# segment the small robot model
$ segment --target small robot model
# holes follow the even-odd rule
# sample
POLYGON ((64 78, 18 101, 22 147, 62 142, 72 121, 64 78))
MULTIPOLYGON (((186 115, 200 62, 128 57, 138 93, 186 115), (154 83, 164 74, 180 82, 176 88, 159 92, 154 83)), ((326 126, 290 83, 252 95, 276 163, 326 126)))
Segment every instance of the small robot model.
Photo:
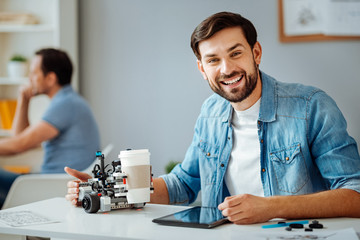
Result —
MULTIPOLYGON (((129 186, 127 180, 129 176, 124 172, 122 172, 121 166, 121 162, 119 159, 115 160, 111 163, 111 168, 106 171, 110 164, 109 164, 104 167, 104 156, 100 150, 96 154, 96 158, 99 160, 100 164, 95 164, 92 172, 94 177, 86 182, 79 183, 79 199, 82 203, 82 206, 87 213, 106 212, 116 209, 129 208, 140 208, 145 206, 146 202, 135 202, 129 203, 128 198, 128 192, 129 186)), ((150 180, 149 178, 150 191, 148 191, 149 198, 154 189, 152 179, 151 168, 149 165, 149 172, 150 180)))

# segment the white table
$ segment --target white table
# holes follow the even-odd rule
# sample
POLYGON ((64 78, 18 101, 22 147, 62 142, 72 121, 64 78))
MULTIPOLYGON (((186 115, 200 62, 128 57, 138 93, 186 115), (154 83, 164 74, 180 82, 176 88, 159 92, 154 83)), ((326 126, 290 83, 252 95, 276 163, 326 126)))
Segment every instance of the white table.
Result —
MULTIPOLYGON (((159 239, 157 240, 168 239, 174 240, 181 239, 205 239, 210 240, 243 239, 241 236, 246 233, 260 233, 286 232, 283 228, 261 229, 262 224, 242 225, 227 224, 211 229, 201 229, 165 226, 153 223, 152 219, 182 210, 188 207, 148 204, 141 210, 129 209, 116 210, 106 213, 89 214, 79 207, 74 207, 63 198, 54 198, 47 200, 33 203, 8 209, 1 211, 10 211, 29 210, 50 218, 60 220, 60 222, 40 225, 36 225, 21 227, 10 227, 4 224, 0 223, 0 239, 25 239, 24 235, 33 236, 50 237, 58 239, 84 239, 88 240, 111 239, 159 239)), ((358 232, 360 232, 360 219, 346 218, 336 218, 332 219, 319 219, 327 230, 339 230, 352 227, 358 232)), ((313 232, 319 232, 324 230, 319 229, 313 232)))

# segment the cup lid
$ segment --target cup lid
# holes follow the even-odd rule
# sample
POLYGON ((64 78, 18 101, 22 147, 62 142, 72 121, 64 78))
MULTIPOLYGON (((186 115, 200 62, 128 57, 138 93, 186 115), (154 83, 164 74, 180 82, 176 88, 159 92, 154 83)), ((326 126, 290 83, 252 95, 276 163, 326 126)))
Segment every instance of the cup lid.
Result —
POLYGON ((136 155, 147 154, 149 155, 150 154, 148 149, 140 149, 138 150, 128 150, 120 151, 119 158, 123 157, 127 157, 136 155))

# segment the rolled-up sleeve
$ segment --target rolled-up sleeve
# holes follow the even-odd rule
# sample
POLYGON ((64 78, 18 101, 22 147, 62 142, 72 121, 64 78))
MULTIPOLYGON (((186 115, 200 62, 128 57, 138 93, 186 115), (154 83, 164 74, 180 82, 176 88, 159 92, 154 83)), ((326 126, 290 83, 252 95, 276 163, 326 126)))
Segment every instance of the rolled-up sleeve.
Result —
POLYGON ((185 205, 189 204, 189 199, 186 191, 183 185, 175 174, 171 173, 168 173, 170 174, 160 176, 160 178, 163 178, 166 184, 168 190, 169 196, 170 204, 174 204, 185 205))
POLYGON ((334 101, 328 95, 323 92, 318 92, 312 97, 308 124, 308 134, 312 149, 312 153, 320 172, 324 179, 329 189, 336 189, 343 188, 355 190, 360 193, 360 159, 356 142, 352 137, 348 135, 346 120, 334 101))

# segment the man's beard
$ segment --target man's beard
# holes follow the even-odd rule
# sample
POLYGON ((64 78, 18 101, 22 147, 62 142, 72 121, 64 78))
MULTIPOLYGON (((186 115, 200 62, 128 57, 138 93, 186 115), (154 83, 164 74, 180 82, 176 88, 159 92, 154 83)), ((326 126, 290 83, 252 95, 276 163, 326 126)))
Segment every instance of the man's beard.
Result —
POLYGON ((241 72, 234 72, 229 75, 222 75, 220 76, 215 80, 218 85, 216 86, 211 85, 209 80, 208 82, 211 88, 214 92, 218 94, 222 97, 231 102, 235 103, 240 102, 244 100, 251 95, 255 88, 257 84, 258 74, 258 67, 254 61, 254 67, 255 71, 254 72, 249 74, 249 75, 244 71, 240 73, 241 72), (243 79, 240 81, 245 81, 245 84, 243 88, 242 88, 236 87, 238 88, 231 89, 230 93, 224 91, 220 82, 220 79, 224 80, 225 79, 230 78, 237 75, 243 75, 243 79))

